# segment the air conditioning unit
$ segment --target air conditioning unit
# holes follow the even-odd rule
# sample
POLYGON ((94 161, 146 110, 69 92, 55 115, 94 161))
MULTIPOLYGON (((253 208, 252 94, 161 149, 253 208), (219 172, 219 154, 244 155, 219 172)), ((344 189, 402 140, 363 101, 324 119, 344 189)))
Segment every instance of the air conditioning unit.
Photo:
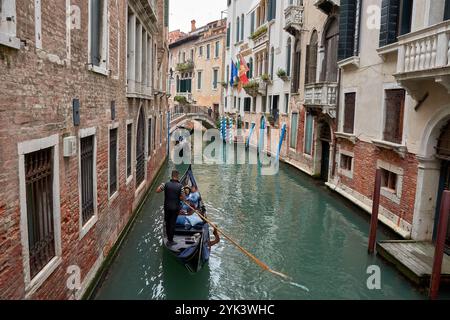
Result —
POLYGON ((71 157, 76 155, 77 153, 77 140, 75 136, 71 136, 69 137, 65 137, 63 140, 64 157, 71 157))

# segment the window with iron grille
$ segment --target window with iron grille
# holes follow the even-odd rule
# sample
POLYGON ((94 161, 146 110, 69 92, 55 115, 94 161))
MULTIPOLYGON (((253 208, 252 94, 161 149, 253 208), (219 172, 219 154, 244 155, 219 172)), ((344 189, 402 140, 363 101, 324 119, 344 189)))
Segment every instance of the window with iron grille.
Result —
POLYGON ((151 118, 149 119, 148 120, 148 134, 147 139, 148 147, 147 145, 148 151, 148 156, 150 157, 152 153, 153 149, 152 142, 152 118, 151 118))
POLYGON ((25 172, 26 194, 27 211, 28 233, 30 272, 31 278, 35 277, 56 255, 55 246, 54 218, 53 205, 53 148, 48 148, 25 155, 25 172))
POLYGON ((405 89, 394 89, 392 90, 386 90, 385 95, 386 93, 385 103, 386 107, 385 114, 384 140, 390 142, 398 144, 402 144, 403 126, 404 109, 405 95, 405 89))
POLYGON ((118 129, 116 128, 110 130, 109 147, 109 195, 110 197, 115 194, 118 190, 118 185, 117 181, 118 179, 117 160, 118 150, 117 143, 118 133, 118 129))
POLYGON ((131 162, 132 157, 131 152, 132 154, 132 129, 133 125, 131 123, 127 125, 127 178, 129 178, 132 174, 132 160, 131 162))
POLYGON ((352 134, 354 133, 354 121, 355 111, 356 93, 345 93, 345 97, 344 116, 344 124, 343 129, 345 133, 352 134))
POLYGON ((136 142, 136 189, 141 185, 145 178, 145 123, 143 110, 141 109, 139 116, 137 127, 136 142))
POLYGON ((95 166, 94 159, 94 137, 93 135, 85 137, 80 140, 81 181, 81 185, 82 223, 83 227, 94 215, 95 206, 94 199, 94 174, 95 174, 94 170, 95 166))

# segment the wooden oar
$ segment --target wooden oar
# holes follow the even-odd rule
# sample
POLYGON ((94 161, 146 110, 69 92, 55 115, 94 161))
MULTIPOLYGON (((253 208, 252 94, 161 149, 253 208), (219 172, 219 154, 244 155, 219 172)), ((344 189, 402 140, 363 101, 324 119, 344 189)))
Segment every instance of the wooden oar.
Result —
POLYGON ((265 271, 267 271, 284 279, 288 280, 292 279, 290 277, 280 272, 274 270, 257 258, 252 254, 244 248, 241 246, 233 239, 225 233, 214 224, 202 214, 197 210, 187 203, 183 201, 184 205, 185 204, 191 209, 199 215, 202 219, 208 223, 227 239, 246 255, 265 271))

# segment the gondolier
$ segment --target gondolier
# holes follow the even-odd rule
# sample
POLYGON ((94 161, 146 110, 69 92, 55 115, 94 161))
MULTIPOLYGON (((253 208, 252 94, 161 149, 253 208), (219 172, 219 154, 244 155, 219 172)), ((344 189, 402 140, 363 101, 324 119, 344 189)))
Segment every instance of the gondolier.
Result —
POLYGON ((184 201, 184 195, 182 191, 183 185, 179 181, 179 173, 176 169, 172 171, 171 179, 169 182, 161 184, 156 191, 158 193, 164 192, 165 197, 164 204, 164 216, 167 239, 168 239, 168 245, 172 246, 177 244, 174 240, 174 236, 176 225, 176 221, 181 208, 181 202, 179 201, 184 201))

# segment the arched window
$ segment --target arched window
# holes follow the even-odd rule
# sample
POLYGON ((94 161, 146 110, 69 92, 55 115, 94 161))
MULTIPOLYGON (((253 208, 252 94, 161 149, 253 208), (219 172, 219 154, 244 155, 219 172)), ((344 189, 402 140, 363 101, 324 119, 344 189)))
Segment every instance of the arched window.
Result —
POLYGON ((317 65, 318 42, 318 36, 317 31, 314 30, 311 36, 310 43, 307 47, 306 52, 307 52, 306 63, 306 84, 316 83, 317 65))
POLYGON ((321 81, 337 82, 337 73, 338 69, 337 60, 338 42, 339 38, 339 24, 337 19, 333 18, 327 25, 325 29, 323 42, 324 50, 324 57, 321 75, 321 81))
POLYGON ((291 76, 291 39, 289 36, 286 47, 286 70, 287 76, 291 76))

